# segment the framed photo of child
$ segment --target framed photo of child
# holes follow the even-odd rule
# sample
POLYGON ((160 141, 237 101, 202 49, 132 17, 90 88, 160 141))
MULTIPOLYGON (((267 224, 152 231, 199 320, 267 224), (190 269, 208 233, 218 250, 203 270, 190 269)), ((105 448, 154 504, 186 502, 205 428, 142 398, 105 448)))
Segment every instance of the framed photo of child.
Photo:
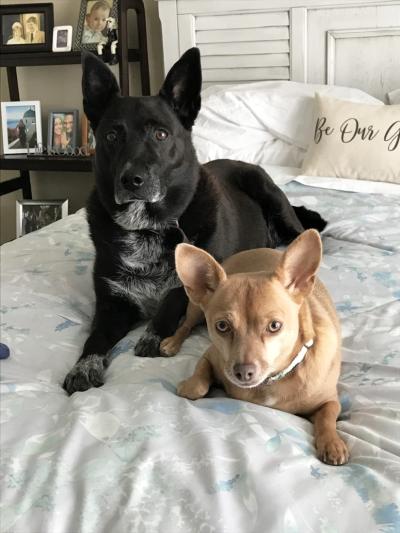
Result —
POLYGON ((0 52, 4 53, 50 51, 52 43, 52 35, 54 20, 53 7, 53 3, 38 3, 36 4, 4 5, 0 6, 0 52))
POLYGON ((99 43, 107 44, 107 18, 112 17, 117 21, 118 15, 118 0, 81 0, 81 4, 77 30, 75 40, 74 49, 77 50, 87 49, 96 51, 99 43))

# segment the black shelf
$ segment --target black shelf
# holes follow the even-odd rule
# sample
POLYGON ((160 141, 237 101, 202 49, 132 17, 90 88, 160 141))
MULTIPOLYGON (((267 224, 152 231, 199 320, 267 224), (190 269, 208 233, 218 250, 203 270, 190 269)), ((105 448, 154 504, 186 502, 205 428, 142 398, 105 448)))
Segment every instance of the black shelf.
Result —
POLYGON ((38 66, 71 64, 79 64, 81 61, 81 51, 75 52, 24 52, 8 54, 4 53, 0 55, 0 67, 38 66))
POLYGON ((92 158, 88 156, 29 156, 23 155, 0 155, 0 170, 43 171, 51 171, 74 172, 78 171, 83 172, 92 172, 92 158))
MULTIPOLYGON (((0 55, 0 67, 10 67, 33 66, 47 66, 73 64, 79 64, 81 61, 81 51, 73 51, 71 52, 24 52, 8 54, 4 53, 0 55)), ((141 56, 139 49, 128 49, 128 61, 131 62, 140 61, 141 56)))

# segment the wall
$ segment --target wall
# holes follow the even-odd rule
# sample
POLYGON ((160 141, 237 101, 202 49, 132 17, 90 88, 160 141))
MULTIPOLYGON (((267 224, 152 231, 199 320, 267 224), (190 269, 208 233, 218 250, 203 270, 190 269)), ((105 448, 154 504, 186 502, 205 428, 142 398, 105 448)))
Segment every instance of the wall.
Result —
MULTIPOLYGON (((80 80, 81 70, 79 65, 68 65, 64 66, 40 67, 26 67, 17 69, 21 100, 40 100, 42 111, 42 126, 45 141, 47 138, 47 117, 50 110, 72 107, 78 109, 82 113, 80 80)), ((92 173, 81 173, 31 172, 31 178, 33 199, 49 199, 68 198, 71 213, 84 206, 94 182, 92 173)), ((151 88, 153 93, 157 92, 162 82, 162 55, 161 30, 157 10, 157 3, 153 0, 144 0, 146 15, 151 88)), ((0 242, 2 243, 15 238, 15 222, 16 218, 15 205, 16 199, 22 198, 22 194, 19 191, 0 197, 0 242)), ((55 25, 69 24, 76 28, 81 0, 53 0, 55 25)), ((130 72, 131 94, 140 94, 140 77, 137 65, 132 65, 130 72)), ((1 101, 9 101, 6 70, 1 68, 1 101)), ((133 12, 129 19, 129 23, 132 30, 129 36, 130 46, 136 46, 136 31, 135 16, 133 12)), ((8 179, 17 176, 16 172, 1 171, 0 180, 8 179)), ((21 4, 16 0, 7 0, 7 4, 21 4)), ((25 0, 24 3, 35 4, 34 0, 25 0)))

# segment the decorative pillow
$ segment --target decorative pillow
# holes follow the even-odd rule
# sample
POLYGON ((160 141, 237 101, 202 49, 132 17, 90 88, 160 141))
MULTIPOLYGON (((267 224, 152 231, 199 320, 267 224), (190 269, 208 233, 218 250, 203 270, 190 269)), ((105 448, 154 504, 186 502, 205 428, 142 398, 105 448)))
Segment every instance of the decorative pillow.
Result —
POLYGON ((318 92, 315 96, 315 116, 313 134, 302 168, 302 174, 308 176, 335 177, 387 182, 400 183, 400 105, 388 106, 355 103, 322 96, 318 92))

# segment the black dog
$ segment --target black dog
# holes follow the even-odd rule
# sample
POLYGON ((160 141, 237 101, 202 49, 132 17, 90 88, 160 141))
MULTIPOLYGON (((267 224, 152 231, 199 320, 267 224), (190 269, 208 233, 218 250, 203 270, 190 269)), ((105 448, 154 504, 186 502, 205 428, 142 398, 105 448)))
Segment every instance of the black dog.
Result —
POLYGON ((85 53, 83 59, 83 83, 84 109, 96 134, 96 154, 95 159, 96 187, 88 203, 88 221, 96 252, 94 271, 96 307, 92 332, 86 342, 81 357, 65 379, 64 388, 70 394, 103 385, 104 371, 108 364, 107 352, 141 320, 151 318, 150 324, 134 349, 137 356, 158 356, 160 340, 174 333, 186 309, 187 299, 174 270, 174 249, 177 243, 186 240, 206 250, 220 261, 241 250, 289 243, 306 228, 313 227, 322 230, 327 223, 317 214, 304 208, 292 208, 284 194, 260 167, 230 160, 218 160, 202 166, 198 163, 192 143, 190 130, 200 109, 201 69, 199 51, 193 47, 172 67, 157 97, 120 97, 116 80, 107 66, 93 54, 85 53))

